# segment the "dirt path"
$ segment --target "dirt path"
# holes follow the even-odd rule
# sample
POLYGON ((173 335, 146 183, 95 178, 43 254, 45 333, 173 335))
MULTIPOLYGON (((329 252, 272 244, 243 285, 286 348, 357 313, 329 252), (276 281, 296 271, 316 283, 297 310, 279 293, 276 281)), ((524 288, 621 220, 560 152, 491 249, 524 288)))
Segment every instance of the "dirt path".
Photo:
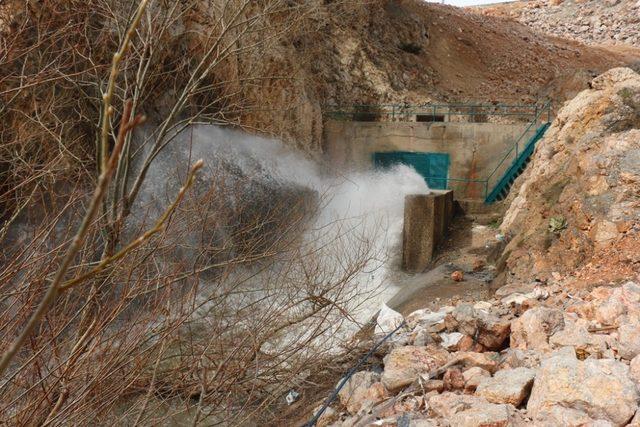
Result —
POLYGON ((493 227, 480 224, 467 217, 455 218, 451 231, 450 237, 440 249, 437 256, 430 267, 423 273, 417 274, 396 273, 394 277, 395 285, 402 289, 388 302, 389 306, 405 315, 415 310, 427 307, 433 309, 447 305, 454 301, 466 300, 475 301, 486 299, 491 295, 490 283, 494 276, 495 267, 490 263, 491 255, 499 244, 496 238, 497 230, 493 227), (451 277, 451 273, 457 270, 464 272, 464 280, 460 282, 454 281, 451 277))

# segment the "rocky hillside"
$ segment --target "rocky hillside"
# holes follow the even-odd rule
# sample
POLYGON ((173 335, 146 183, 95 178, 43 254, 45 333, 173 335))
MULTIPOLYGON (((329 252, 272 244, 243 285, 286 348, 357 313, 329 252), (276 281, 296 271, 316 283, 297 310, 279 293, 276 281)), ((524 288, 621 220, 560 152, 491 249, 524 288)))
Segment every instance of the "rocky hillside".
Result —
POLYGON ((602 44, 624 46, 640 46, 640 2, 636 0, 536 0, 516 2, 479 9, 485 15, 508 17, 524 24, 536 31, 582 42, 588 44, 602 44))
POLYGON ((502 227, 503 231, 513 237, 504 254, 509 281, 561 279, 576 285, 606 284, 634 276, 640 272, 640 197, 640 75, 629 69, 621 68, 612 70, 592 80, 592 89, 583 92, 564 106, 535 153, 533 163, 515 185, 521 186, 506 214, 502 227))
POLYGON ((594 76, 615 66, 632 63, 640 59, 640 51, 616 52, 543 35, 511 20, 479 15, 469 10, 412 0, 393 1, 376 0, 368 2, 327 2, 312 19, 314 24, 282 43, 263 64, 275 73, 296 76, 291 80, 278 80, 266 83, 252 92, 252 100, 264 102, 271 108, 267 111, 252 112, 244 118, 251 126, 287 136, 306 148, 319 149, 322 122, 321 109, 322 105, 341 105, 441 101, 492 101, 515 102, 530 101, 544 96, 562 102, 583 90, 594 76))

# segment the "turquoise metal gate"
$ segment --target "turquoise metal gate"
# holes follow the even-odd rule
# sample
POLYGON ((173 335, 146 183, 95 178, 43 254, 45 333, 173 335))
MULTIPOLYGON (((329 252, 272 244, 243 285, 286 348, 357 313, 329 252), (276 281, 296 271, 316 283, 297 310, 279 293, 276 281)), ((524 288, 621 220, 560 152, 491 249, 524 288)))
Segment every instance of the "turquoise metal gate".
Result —
POLYGON ((429 187, 433 189, 446 189, 449 172, 449 167, 450 163, 449 154, 445 153, 414 152, 393 151, 395 152, 375 152, 373 158, 375 166, 385 168, 393 166, 395 164, 405 164, 414 167, 419 174, 424 177, 429 187))

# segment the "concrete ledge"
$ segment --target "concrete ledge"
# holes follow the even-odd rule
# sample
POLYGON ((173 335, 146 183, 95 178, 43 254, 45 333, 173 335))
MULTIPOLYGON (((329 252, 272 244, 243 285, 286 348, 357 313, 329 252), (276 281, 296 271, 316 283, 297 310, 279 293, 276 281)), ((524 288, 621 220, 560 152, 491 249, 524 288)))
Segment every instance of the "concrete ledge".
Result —
POLYGON ((443 242, 446 236, 454 214, 453 191, 435 191, 431 194, 425 195, 409 195, 405 197, 403 237, 403 270, 410 272, 422 272, 430 263, 437 247, 443 242))

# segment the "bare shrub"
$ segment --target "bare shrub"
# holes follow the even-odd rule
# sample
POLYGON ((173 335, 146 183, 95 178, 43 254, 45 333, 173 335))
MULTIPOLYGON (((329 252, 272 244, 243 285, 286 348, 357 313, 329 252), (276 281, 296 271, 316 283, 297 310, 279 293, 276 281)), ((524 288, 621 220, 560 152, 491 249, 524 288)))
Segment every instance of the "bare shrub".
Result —
POLYGON ((3 47, 0 56, 0 200, 5 221, 0 238, 4 244, 0 260, 0 346, 7 369, 0 373, 0 420, 11 425, 151 425, 175 422, 210 424, 273 423, 280 415, 277 407, 289 386, 303 386, 311 371, 327 362, 346 341, 339 328, 375 289, 358 289, 358 276, 377 255, 372 236, 354 234, 352 225, 333 223, 314 231, 311 218, 323 196, 302 191, 263 193, 264 198, 230 206, 228 195, 252 179, 248 175, 225 186, 229 176, 224 169, 212 172, 208 182, 196 181, 192 192, 187 191, 198 167, 176 173, 184 187, 169 194, 169 203, 145 218, 132 218, 132 211, 152 163, 178 133, 196 123, 241 124, 241 118, 251 106, 243 102, 252 85, 281 76, 265 75, 256 64, 268 46, 303 21, 314 5, 280 0, 152 1, 144 8, 123 0, 12 2, 0 7, 3 47), (141 122, 141 113, 147 113, 149 132, 132 132, 141 122))

